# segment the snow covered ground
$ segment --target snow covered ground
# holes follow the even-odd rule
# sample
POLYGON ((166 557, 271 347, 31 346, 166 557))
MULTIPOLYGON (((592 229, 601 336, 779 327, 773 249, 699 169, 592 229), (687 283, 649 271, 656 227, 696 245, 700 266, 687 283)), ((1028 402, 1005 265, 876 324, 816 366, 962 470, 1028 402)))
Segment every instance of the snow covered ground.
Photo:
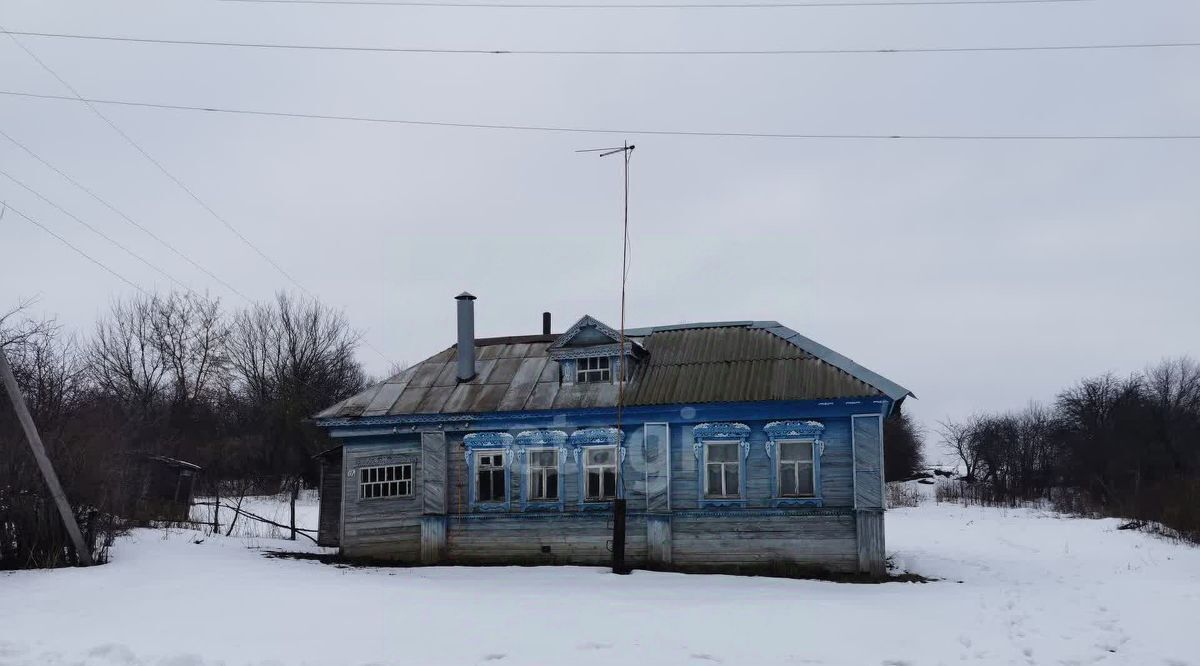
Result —
POLYGON ((264 558, 261 548, 306 548, 287 542, 215 537, 184 531, 139 530, 116 546, 113 562, 100 568, 0 573, 0 664, 7 666, 83 664, 88 666, 284 664, 576 665, 789 664, 875 665, 996 664, 1127 664, 1135 666, 1200 666, 1200 549, 1117 528, 1118 521, 1073 519, 1033 510, 1010 510, 929 504, 888 512, 888 548, 899 568, 944 580, 930 583, 844 584, 826 582, 637 572, 622 578, 591 568, 343 568, 310 561, 264 558))

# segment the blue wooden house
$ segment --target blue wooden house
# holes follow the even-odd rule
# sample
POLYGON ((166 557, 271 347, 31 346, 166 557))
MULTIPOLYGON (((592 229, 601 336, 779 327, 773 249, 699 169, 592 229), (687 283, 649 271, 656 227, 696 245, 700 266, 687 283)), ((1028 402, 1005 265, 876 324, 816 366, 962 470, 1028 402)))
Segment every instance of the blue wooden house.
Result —
POLYGON ((884 573, 883 419, 910 394, 908 390, 774 321, 740 321, 646 327, 619 332, 587 315, 560 334, 551 334, 546 314, 541 335, 475 339, 473 295, 463 293, 458 301, 458 343, 316 416, 339 446, 323 454, 320 541, 347 556, 432 564, 608 564, 611 558, 614 499, 624 498, 628 510, 626 558, 631 566, 692 571, 814 571, 884 573))

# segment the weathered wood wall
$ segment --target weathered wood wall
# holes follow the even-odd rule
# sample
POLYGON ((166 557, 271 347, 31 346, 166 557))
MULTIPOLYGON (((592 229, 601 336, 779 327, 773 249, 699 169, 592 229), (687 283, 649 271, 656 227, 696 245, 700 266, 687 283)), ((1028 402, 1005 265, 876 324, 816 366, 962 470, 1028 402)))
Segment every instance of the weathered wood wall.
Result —
MULTIPOLYGON (((746 479, 745 508, 701 510, 698 500, 698 462, 693 452, 692 424, 671 424, 665 441, 658 441, 664 429, 656 428, 648 446, 642 424, 626 426, 623 491, 629 505, 626 558, 631 565, 706 570, 782 566, 808 567, 847 572, 880 570, 883 560, 882 511, 858 512, 864 502, 876 501, 869 509, 882 508, 862 483, 873 482, 878 496, 879 481, 866 463, 874 459, 878 474, 879 449, 867 446, 857 455, 860 492, 856 493, 856 463, 851 418, 824 419, 820 508, 773 509, 769 482, 774 461, 766 455, 764 421, 747 422, 751 430, 746 479)), ((470 513, 465 449, 462 432, 436 432, 381 437, 345 446, 338 478, 342 485, 342 549, 347 556, 385 558, 418 563, 607 565, 611 562, 612 513, 579 508, 580 477, 574 456, 565 457, 563 478, 564 510, 521 511, 517 499, 524 476, 514 472, 511 482, 512 511, 505 513, 470 513), (414 495, 410 498, 359 500, 356 470, 366 465, 413 463, 414 495)), ((857 435, 869 444, 866 430, 857 435)))
POLYGON ((875 416, 853 417, 854 477, 855 507, 862 509, 882 509, 884 505, 882 473, 882 427, 880 419, 875 416))
POLYGON ((318 545, 329 547, 338 546, 340 541, 342 501, 342 479, 343 473, 342 460, 341 456, 332 456, 321 460, 321 471, 319 495, 318 534, 318 545))
POLYGON ((423 473, 421 436, 413 433, 370 442, 349 444, 343 447, 343 521, 341 547, 344 554, 350 557, 367 557, 412 562, 420 562, 421 548, 421 517, 423 513, 423 473), (410 497, 359 499, 358 470, 364 467, 392 464, 413 464, 413 493, 410 497))
MULTIPOLYGON (((826 444, 821 460, 821 494, 824 507, 854 507, 852 447, 849 418, 823 420, 825 430, 822 439, 826 444)), ((671 492, 670 501, 672 510, 687 510, 699 508, 699 463, 693 448, 694 438, 692 424, 673 425, 671 429, 671 492)), ((768 439, 763 429, 767 422, 747 421, 751 428, 749 454, 746 460, 746 507, 770 507, 771 495, 770 482, 773 460, 767 456, 765 445, 768 439)))
POLYGON ((846 509, 801 509, 770 515, 747 515, 738 511, 700 512, 673 516, 671 554, 673 567, 684 569, 711 569, 742 566, 754 567, 793 566, 841 572, 854 572, 858 567, 854 513, 846 509))
MULTIPOLYGON (((448 520, 448 562, 458 564, 565 564, 605 566, 611 563, 612 517, 608 514, 575 511, 567 514, 528 514, 524 515, 482 514, 450 516, 448 520)), ((626 559, 631 563, 644 563, 646 556, 645 519, 641 516, 629 516, 627 527, 626 559)))
POLYGON ((858 551, 858 571, 877 577, 885 576, 886 568, 884 517, 882 510, 861 510, 856 512, 856 524, 858 551))

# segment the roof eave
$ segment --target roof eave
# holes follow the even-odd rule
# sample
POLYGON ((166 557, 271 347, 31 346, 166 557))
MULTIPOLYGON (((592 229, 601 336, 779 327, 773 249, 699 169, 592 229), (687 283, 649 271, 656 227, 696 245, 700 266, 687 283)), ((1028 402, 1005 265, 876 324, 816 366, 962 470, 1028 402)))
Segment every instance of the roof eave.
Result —
POLYGON ((908 389, 869 369, 841 354, 775 321, 757 321, 749 327, 766 330, 797 346, 821 360, 842 370, 879 390, 889 398, 897 402, 909 396, 916 398, 915 394, 908 389))

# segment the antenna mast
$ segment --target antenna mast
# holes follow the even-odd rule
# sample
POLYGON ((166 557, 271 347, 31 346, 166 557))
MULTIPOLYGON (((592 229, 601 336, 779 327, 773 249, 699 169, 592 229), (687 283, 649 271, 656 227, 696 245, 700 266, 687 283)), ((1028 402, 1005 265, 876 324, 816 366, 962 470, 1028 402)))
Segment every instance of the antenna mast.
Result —
MULTIPOLYGON (((577 150, 578 153, 597 152, 601 158, 620 153, 623 157, 624 190, 623 195, 623 232, 622 261, 620 287, 620 352, 618 356, 618 391, 616 417, 616 426, 619 438, 623 437, 622 424, 626 378, 625 330, 626 326, 626 286, 628 271, 628 258, 629 242, 628 238, 629 216, 629 167, 631 155, 635 147, 625 142, 622 147, 577 150)), ((626 505, 623 493, 618 492, 614 500, 613 537, 613 572, 619 574, 628 574, 629 570, 624 563, 626 505)), ((623 485, 619 455, 619 447, 624 443, 619 439, 618 444, 616 474, 617 490, 621 489, 623 485)))

